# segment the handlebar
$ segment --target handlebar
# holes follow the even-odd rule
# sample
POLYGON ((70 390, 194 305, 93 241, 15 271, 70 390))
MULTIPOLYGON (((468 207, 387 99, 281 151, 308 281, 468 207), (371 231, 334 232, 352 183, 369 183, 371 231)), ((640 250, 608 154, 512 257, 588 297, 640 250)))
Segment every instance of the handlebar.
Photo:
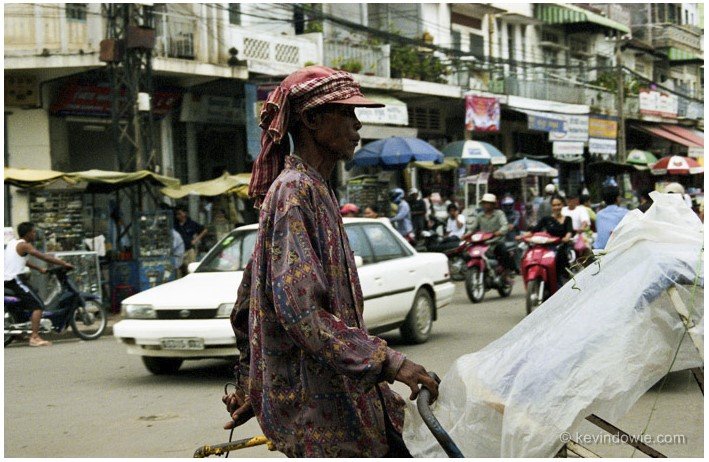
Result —
MULTIPOLYGON (((417 408, 424 422, 443 449, 450 458, 463 458, 465 457, 450 436, 441 425, 430 408, 429 402, 431 394, 427 388, 423 387, 421 390, 417 399, 417 408)), ((429 376, 440 383, 440 380, 434 372, 429 372, 429 376)))

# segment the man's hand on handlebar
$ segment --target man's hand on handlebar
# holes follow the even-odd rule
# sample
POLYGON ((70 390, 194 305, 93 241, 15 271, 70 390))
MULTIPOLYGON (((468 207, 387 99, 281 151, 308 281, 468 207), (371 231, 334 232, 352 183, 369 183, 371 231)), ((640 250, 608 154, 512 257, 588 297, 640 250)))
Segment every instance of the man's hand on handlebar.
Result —
POLYGON ((438 398, 438 383, 432 378, 428 374, 424 367, 409 360, 405 359, 400 368, 395 378, 395 380, 406 384, 411 390, 410 400, 415 400, 420 392, 419 384, 420 384, 427 388, 431 394, 430 405, 438 398))
POLYGON ((232 420, 226 423, 223 428, 229 430, 241 425, 251 419, 255 415, 251 406, 250 399, 243 391, 239 390, 226 394, 221 398, 226 407, 227 411, 230 415, 232 420))

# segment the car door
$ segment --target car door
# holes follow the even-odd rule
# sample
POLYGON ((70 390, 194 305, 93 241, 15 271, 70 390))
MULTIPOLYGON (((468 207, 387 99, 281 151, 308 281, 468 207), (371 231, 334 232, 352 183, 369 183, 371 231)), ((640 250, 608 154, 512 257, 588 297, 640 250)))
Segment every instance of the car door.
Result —
POLYGON ((382 223, 366 223, 361 225, 362 229, 373 252, 374 260, 372 264, 367 265, 368 277, 374 281, 375 291, 365 295, 365 305, 370 312, 365 311, 365 317, 371 319, 372 324, 367 326, 371 328, 402 322, 411 308, 411 303, 416 285, 416 269, 410 266, 414 259, 411 251, 404 246, 395 234, 396 231, 382 223))
POLYGON ((363 230, 361 224, 349 224, 345 226, 350 246, 355 256, 363 257, 363 265, 357 268, 364 301, 364 315, 366 327, 370 328, 381 325, 384 321, 380 316, 372 317, 372 313, 376 314, 382 311, 375 306, 380 300, 375 299, 371 299, 371 295, 380 293, 384 290, 381 278, 378 281, 373 270, 373 265, 375 261, 372 248, 363 230))

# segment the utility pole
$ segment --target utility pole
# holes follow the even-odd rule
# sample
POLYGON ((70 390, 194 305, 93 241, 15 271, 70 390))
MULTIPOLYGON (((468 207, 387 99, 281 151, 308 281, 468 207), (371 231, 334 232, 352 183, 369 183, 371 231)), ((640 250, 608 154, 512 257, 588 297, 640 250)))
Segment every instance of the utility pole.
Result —
POLYGON ((145 4, 119 3, 107 4, 107 39, 102 41, 100 59, 106 62, 111 83, 112 123, 118 166, 121 171, 155 170, 156 162, 153 138, 153 120, 150 100, 153 94, 152 79, 152 52, 155 42, 155 33, 152 7, 145 4))
POLYGON ((615 57, 617 73, 617 93, 616 97, 618 118, 618 123, 617 150, 619 162, 624 163, 626 159, 626 142, 625 129, 624 106, 624 81, 622 61, 622 48, 623 38, 619 34, 615 39, 615 57))

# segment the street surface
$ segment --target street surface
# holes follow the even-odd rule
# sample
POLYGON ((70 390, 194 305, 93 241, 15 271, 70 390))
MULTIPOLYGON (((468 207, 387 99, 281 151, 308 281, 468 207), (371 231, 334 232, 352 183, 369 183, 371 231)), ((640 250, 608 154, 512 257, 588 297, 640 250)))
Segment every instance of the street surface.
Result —
MULTIPOLYGON (((4 440, 4 457, 190 457, 199 445, 225 443, 230 435, 221 428, 228 418, 221 400, 224 383, 233 379, 230 366, 220 361, 186 361, 177 376, 155 376, 146 371, 138 357, 128 356, 112 336, 91 342, 69 339, 56 342, 51 348, 29 348, 26 342, 14 343, 5 350, 4 389, 5 393, 4 440)), ((457 283, 455 304, 441 311, 429 341, 422 345, 402 345, 397 332, 383 335, 392 346, 443 377, 453 361, 461 355, 476 351, 502 335, 524 318, 524 295, 522 282, 518 277, 512 296, 503 300, 494 292, 488 292, 483 304, 475 305, 468 302, 462 283, 457 283)), ((703 457, 703 397, 690 372, 672 373, 662 392, 656 384, 617 425, 631 435, 639 435, 649 422, 645 433, 649 435, 681 435, 682 443, 654 445, 663 454, 676 457, 703 457)), ((624 444, 584 444, 605 457, 631 457, 634 449, 624 444)), ((232 453, 230 457, 283 457, 261 446, 232 453)), ((253 420, 235 431, 234 440, 261 434, 257 422, 253 420)), ((581 429, 585 435, 602 435, 606 433, 586 422, 581 429)), ((409 389, 397 383, 393 387, 407 398, 409 389)), ((636 451, 635 457, 645 456, 636 451)))

